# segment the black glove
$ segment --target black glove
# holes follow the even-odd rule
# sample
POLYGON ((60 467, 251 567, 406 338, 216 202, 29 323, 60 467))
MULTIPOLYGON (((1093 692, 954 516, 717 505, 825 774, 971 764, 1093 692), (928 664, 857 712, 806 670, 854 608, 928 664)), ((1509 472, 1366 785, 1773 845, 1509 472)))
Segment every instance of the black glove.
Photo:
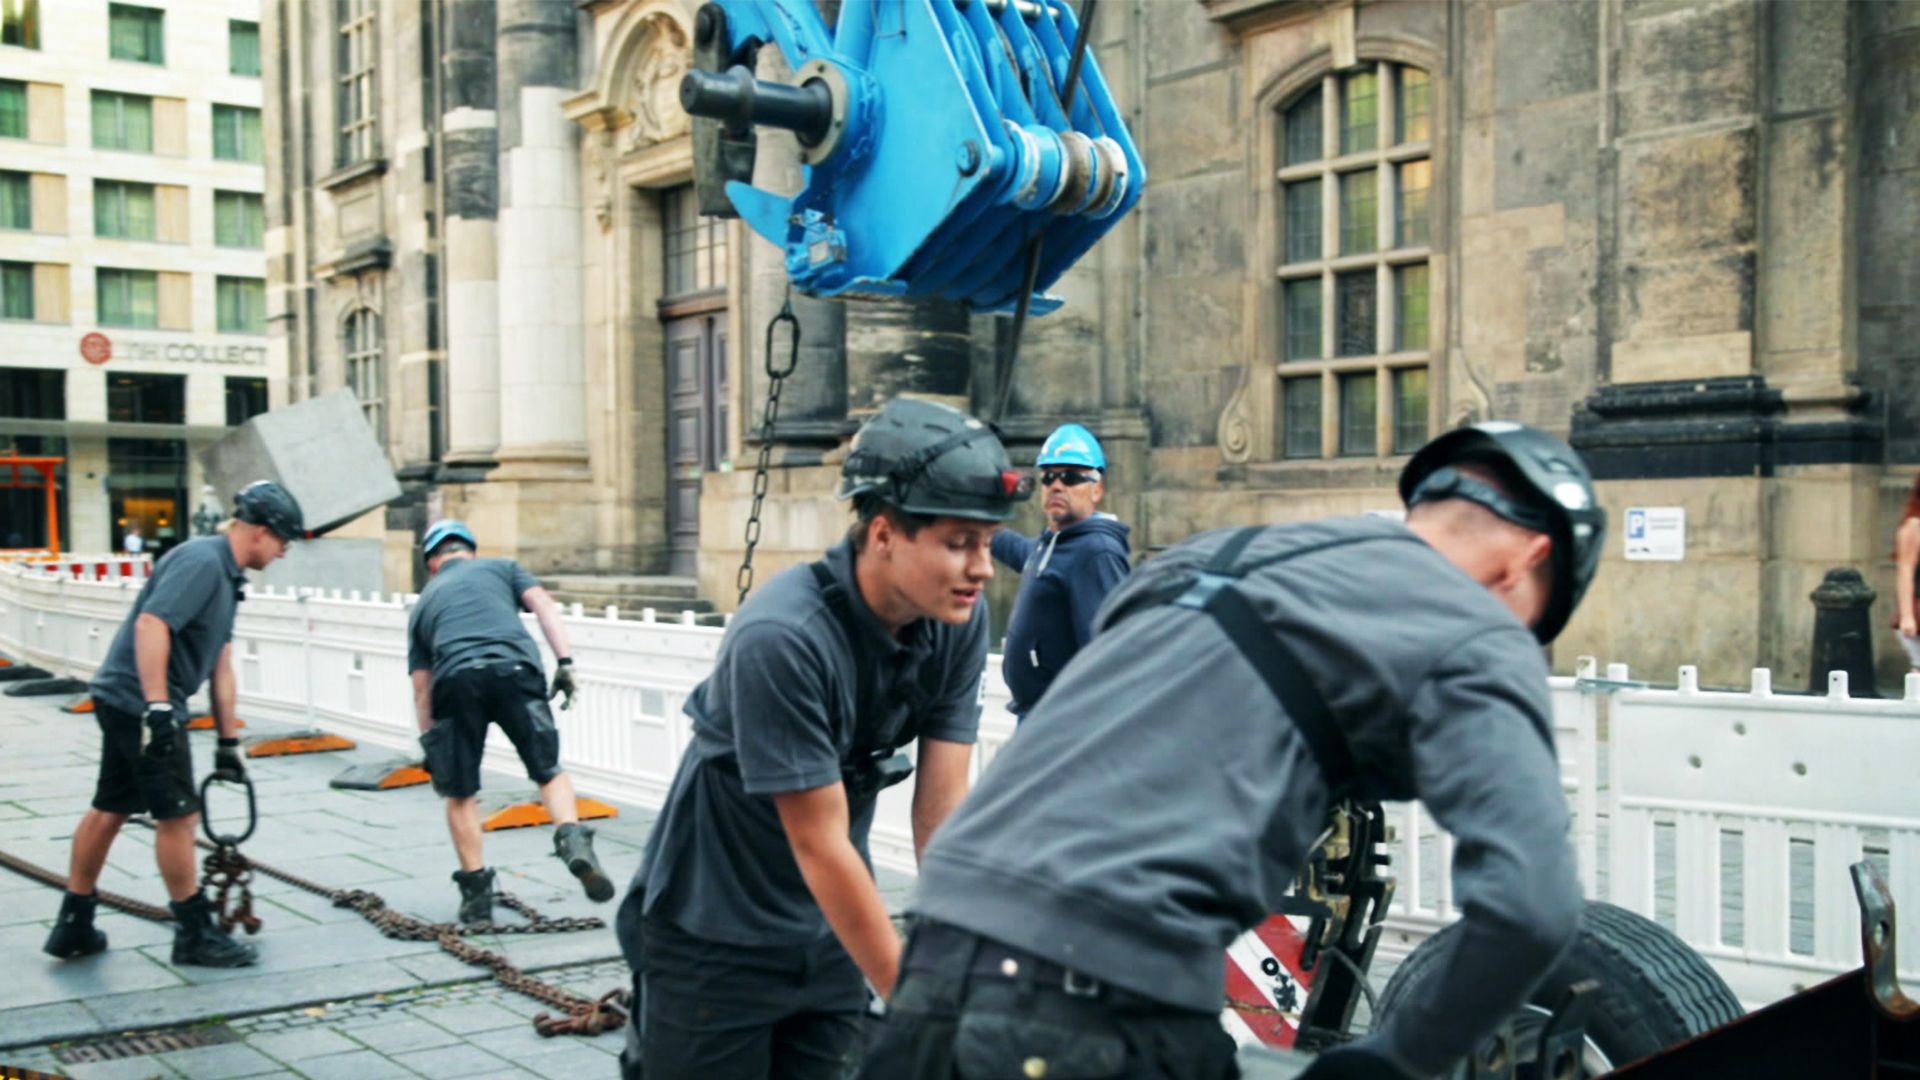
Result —
POLYGON ((234 783, 245 782, 246 772, 240 750, 240 739, 222 736, 218 739, 218 743, 214 757, 214 766, 212 777, 217 780, 234 783))
POLYGON ((1298 1080, 1416 1080, 1411 1075, 1401 1070, 1385 1057, 1365 1047, 1350 1044, 1333 1048, 1317 1056, 1306 1070, 1300 1074, 1298 1080))
POLYGON ((570 709, 576 689, 571 657, 560 658, 549 693, 549 700, 564 693, 565 698, 561 706, 562 711, 570 709))
POLYGON ((174 752, 178 729, 174 708, 169 702, 149 702, 142 720, 149 734, 145 750, 147 756, 157 759, 167 758, 174 752))

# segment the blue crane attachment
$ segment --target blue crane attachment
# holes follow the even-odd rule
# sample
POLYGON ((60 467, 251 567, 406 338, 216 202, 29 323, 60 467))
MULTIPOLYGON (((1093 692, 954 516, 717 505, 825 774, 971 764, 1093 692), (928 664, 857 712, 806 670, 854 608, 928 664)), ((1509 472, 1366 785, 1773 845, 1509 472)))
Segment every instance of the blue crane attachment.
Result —
POLYGON ((1017 311, 1027 296, 1035 314, 1053 310, 1061 300, 1044 292, 1141 198, 1146 171, 1098 65, 1080 38, 1078 20, 1064 0, 845 0, 831 33, 812 0, 710 0, 696 15, 695 64, 680 84, 681 103, 694 118, 695 181, 702 213, 739 218, 782 250, 793 286, 815 296, 938 298, 962 301, 978 312, 1017 311), (806 184, 792 198, 752 186, 756 125, 791 130, 800 144, 806 184), (759 48, 775 44, 794 74, 788 83, 753 76, 759 48))

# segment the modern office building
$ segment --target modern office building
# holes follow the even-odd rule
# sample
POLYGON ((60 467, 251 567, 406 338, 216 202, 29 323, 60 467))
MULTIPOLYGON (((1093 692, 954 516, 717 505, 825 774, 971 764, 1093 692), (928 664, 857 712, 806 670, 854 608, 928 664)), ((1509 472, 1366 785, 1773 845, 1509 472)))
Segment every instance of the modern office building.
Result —
MULTIPOLYGON (((184 539, 202 486, 194 451, 285 396, 283 381, 270 365, 265 319, 264 187, 258 0, 0 0, 0 452, 64 456, 60 485, 61 532, 68 550, 117 550, 135 527, 152 553, 184 539)), ((48 533, 44 501, 38 492, 0 490, 0 546, 40 546, 48 533)))

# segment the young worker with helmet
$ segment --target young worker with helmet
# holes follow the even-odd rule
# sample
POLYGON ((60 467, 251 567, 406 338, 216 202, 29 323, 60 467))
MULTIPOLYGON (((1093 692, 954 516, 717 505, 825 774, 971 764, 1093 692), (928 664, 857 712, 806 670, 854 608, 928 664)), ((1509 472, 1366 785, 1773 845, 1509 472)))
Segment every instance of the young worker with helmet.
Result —
POLYGON ((1043 445, 1037 457, 1037 490, 1041 493, 1049 527, 1033 540, 1005 528, 992 538, 995 558, 1022 573, 1022 585, 1009 620, 1002 671, 1013 698, 1011 710, 1018 718, 1028 713, 1063 667, 1091 639, 1094 614, 1112 590, 1130 571, 1129 527, 1098 508, 1103 496, 1107 464, 1099 440, 1084 426, 1069 423, 1058 428, 1043 445))
POLYGON ((914 928, 886 1028, 863 1073, 869 1077, 1030 1076, 1221 1077, 1236 1075, 1233 1044, 1219 1024, 1226 946, 1272 911, 1311 853, 1336 799, 1420 799, 1457 841, 1452 874, 1464 930, 1402 1009, 1378 1018, 1367 1037, 1316 1058, 1308 1077, 1434 1077, 1508 1017, 1572 938, 1582 905, 1553 741, 1543 651, 1571 616, 1598 566, 1606 526, 1585 463, 1558 437, 1514 423, 1485 423, 1443 434, 1416 454, 1399 481, 1407 522, 1353 518, 1204 533, 1138 569, 1101 610, 1085 660, 1063 673, 923 857, 914 928))
POLYGON ((988 632, 984 587, 993 575, 990 538, 1032 489, 988 427, 956 409, 930 401, 895 398, 862 428, 844 465, 837 497, 852 500, 856 521, 847 538, 817 562, 775 575, 742 605, 725 633, 715 668, 686 701, 693 733, 618 921, 621 944, 635 972, 636 998, 625 1074, 655 1080, 842 1077, 857 1054, 868 981, 884 997, 894 986, 902 947, 869 866, 867 839, 879 790, 916 771, 912 815, 916 851, 923 848, 965 793, 980 711, 988 632), (917 770, 896 751, 917 739, 917 770))
POLYGON ((447 821, 461 869, 452 875, 462 894, 458 918, 467 924, 492 920, 494 872, 485 866, 478 798, 481 760, 489 725, 497 724, 513 744, 555 825, 554 850, 596 903, 610 900, 615 890, 594 853, 591 830, 579 823, 573 785, 559 763, 559 737, 548 701, 564 693, 563 710, 571 707, 575 689, 571 650, 558 605, 532 575, 513 559, 477 558, 477 539, 463 522, 445 519, 427 529, 421 547, 432 578, 409 614, 408 661, 426 765, 436 792, 446 800, 447 821), (533 612, 558 661, 550 686, 536 645, 520 621, 521 610, 533 612))
POLYGON ((194 848, 199 807, 185 726, 187 701, 208 680, 218 739, 213 776, 230 782, 245 779, 234 715, 237 687, 231 659, 231 636, 247 570, 263 570, 306 533, 301 509, 294 497, 276 482, 258 481, 236 493, 233 523, 226 534, 193 539, 174 548, 158 562, 113 641, 89 688, 103 740, 99 776, 92 805, 74 834, 68 889, 44 951, 63 960, 104 951, 108 936, 94 925, 98 880, 114 841, 130 814, 146 812, 155 822, 155 856, 168 892, 176 928, 171 957, 174 964, 230 968, 253 964, 258 953, 214 924, 212 904, 200 890, 194 848))

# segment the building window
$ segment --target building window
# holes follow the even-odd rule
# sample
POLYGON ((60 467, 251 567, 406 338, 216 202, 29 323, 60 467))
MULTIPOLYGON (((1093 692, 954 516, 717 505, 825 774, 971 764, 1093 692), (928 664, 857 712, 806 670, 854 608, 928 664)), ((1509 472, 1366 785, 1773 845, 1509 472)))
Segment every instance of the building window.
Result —
POLYGON ((29 134, 27 84, 20 80, 0 80, 0 137, 26 139, 29 134))
POLYGON ((0 229, 32 230, 32 211, 31 196, 32 178, 29 173, 12 171, 0 171, 0 229))
POLYGON ((381 325, 380 316, 369 308, 360 308, 349 314, 343 326, 342 350, 345 361, 346 382, 360 402, 370 428, 379 436, 382 432, 384 406, 381 325))
POLYGON ((100 325, 139 328, 156 328, 159 324, 159 299, 158 276, 155 272, 101 268, 96 270, 97 315, 100 325))
POLYGON ((109 3, 109 50, 111 58, 153 64, 164 64, 164 13, 161 9, 118 3, 109 3))
POLYGON ((264 163, 260 110, 246 107, 221 105, 212 106, 214 145, 214 157, 219 160, 264 163))
POLYGON ((229 42, 230 74, 257 77, 261 75, 259 26, 257 22, 229 20, 229 42))
POLYGON ((135 423, 185 424, 185 375, 157 375, 121 374, 110 379, 108 385, 108 419, 113 422, 135 423))
POLYGON ((105 180, 96 180, 94 184, 94 208, 96 237, 151 241, 156 239, 155 187, 150 184, 105 180))
POLYGON ((726 279, 727 240, 724 220, 699 215, 692 185, 686 185, 668 190, 662 195, 665 241, 665 295, 669 297, 701 292, 724 287, 726 279))
POLYGON ((9 45, 32 49, 40 49, 39 0, 0 0, 0 45, 9 45))
POLYGON ((268 411, 268 383, 265 378, 253 377, 226 377, 225 382, 226 422, 229 427, 239 426, 253 417, 268 411))
POLYGON ((91 97, 93 142, 94 148, 153 153, 153 98, 145 96, 94 90, 91 97))
POLYGON ((262 196, 245 192, 215 191, 214 196, 216 246, 224 247, 258 249, 264 247, 264 204, 262 196))
POLYGON ((31 320, 35 318, 34 276, 34 264, 18 262, 0 262, 0 318, 12 320, 31 320))
POLYGON ((265 283, 264 279, 220 276, 216 278, 218 331, 225 332, 265 334, 265 283))
POLYGON ((338 82, 337 120, 339 127, 338 163, 341 167, 371 160, 377 156, 376 95, 376 0, 335 0, 338 36, 336 65, 338 82))
POLYGON ((1381 62, 1323 77, 1282 107, 1279 118, 1280 254, 1278 305, 1281 324, 1278 448, 1284 458, 1405 454, 1425 442, 1429 427, 1431 189, 1434 107, 1430 74, 1408 65, 1381 62))
POLYGON ((0 368, 0 417, 28 419, 65 419, 65 371, 57 368, 0 368))

